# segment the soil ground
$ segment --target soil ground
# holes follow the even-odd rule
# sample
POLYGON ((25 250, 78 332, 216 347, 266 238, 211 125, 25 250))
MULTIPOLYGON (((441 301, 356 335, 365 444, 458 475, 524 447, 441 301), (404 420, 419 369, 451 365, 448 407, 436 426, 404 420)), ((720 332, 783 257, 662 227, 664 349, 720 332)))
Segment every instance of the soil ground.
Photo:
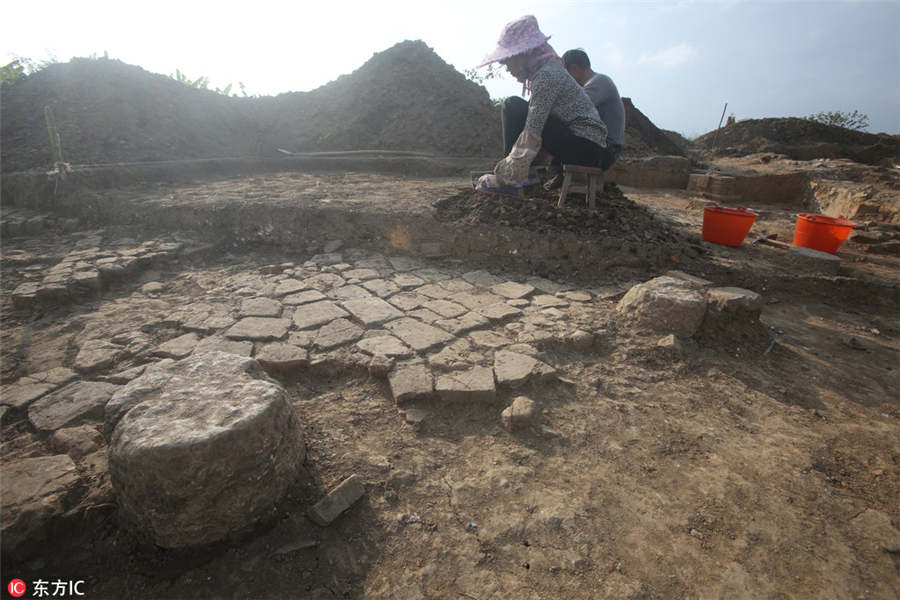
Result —
MULTIPOLYGON (((117 524, 115 502, 101 468, 88 480, 85 501, 58 522, 39 554, 23 562, 4 558, 3 574, 8 577, 86 579, 89 598, 497 598, 627 598, 633 600, 692 598, 896 598, 900 587, 900 556, 895 542, 900 518, 900 300, 897 257, 864 255, 851 242, 842 247, 840 274, 813 274, 780 249, 748 244, 734 249, 708 244, 674 262, 646 261, 621 272, 602 269, 537 273, 562 286, 591 293, 591 302, 568 317, 598 333, 598 341, 586 351, 553 342, 540 347, 540 357, 560 373, 556 381, 500 392, 495 402, 481 404, 422 403, 430 416, 418 427, 401 418, 384 381, 361 370, 319 367, 284 381, 299 416, 309 452, 303 471, 270 520, 215 547, 171 552, 145 545, 117 524), (773 341, 732 337, 688 340, 679 354, 660 350, 657 339, 617 323, 615 305, 628 285, 679 267, 718 285, 750 288, 766 298, 761 319, 773 341), (328 528, 320 528, 304 517, 308 507, 352 472, 366 480, 367 495, 328 528), (542 425, 513 435, 501 428, 499 414, 515 396, 525 394, 542 405, 542 425)), ((323 249, 312 240, 306 248, 224 241, 208 251, 180 257, 110 288, 92 302, 34 311, 13 310, 9 295, 17 284, 53 265, 81 239, 131 237, 138 243, 156 233, 138 224, 72 234, 5 239, 2 266, 4 387, 21 375, 71 363, 78 340, 105 327, 131 326, 204 298, 230 299, 223 282, 260 277, 282 262, 300 264, 323 249), (141 287, 152 281, 163 284, 151 297, 141 287)), ((229 198, 249 202, 324 203, 358 220, 357 211, 380 213, 383 233, 410 215, 425 218, 461 194, 465 180, 403 180, 358 173, 227 179, 95 194, 162 215, 183 205, 225 207, 229 198)), ((681 190, 621 189, 600 202, 610 215, 638 214, 661 235, 644 243, 661 247, 697 245, 704 201, 681 190)), ((464 259, 418 257, 425 271, 455 278, 478 267, 513 282, 533 276, 528 263, 489 253, 464 259)), ((46 438, 21 417, 4 422, 1 463, 53 453, 46 438)), ((789 234, 797 207, 772 205, 765 208, 753 232, 789 234)), ((377 242, 345 257, 380 261, 398 252, 377 242)), ((627 233, 584 231, 594 244, 601 235, 625 248, 627 233)), ((497 201, 486 198, 467 215, 488 214, 497 201)), ((155 343, 181 334, 164 327, 152 331, 155 343)), ((521 222, 484 225, 511 236, 521 222)))

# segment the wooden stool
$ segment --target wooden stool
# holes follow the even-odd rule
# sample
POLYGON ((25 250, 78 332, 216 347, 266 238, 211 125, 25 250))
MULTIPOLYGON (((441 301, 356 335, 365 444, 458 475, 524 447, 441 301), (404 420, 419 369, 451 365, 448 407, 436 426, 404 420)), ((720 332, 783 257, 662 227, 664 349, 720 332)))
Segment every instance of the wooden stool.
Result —
POLYGON ((557 205, 558 209, 562 207, 569 192, 584 192, 588 207, 592 210, 596 208, 596 195, 598 188, 602 191, 604 182, 604 171, 600 168, 575 165, 563 164, 564 177, 557 205), (575 174, 581 174, 588 177, 587 185, 572 185, 575 174))

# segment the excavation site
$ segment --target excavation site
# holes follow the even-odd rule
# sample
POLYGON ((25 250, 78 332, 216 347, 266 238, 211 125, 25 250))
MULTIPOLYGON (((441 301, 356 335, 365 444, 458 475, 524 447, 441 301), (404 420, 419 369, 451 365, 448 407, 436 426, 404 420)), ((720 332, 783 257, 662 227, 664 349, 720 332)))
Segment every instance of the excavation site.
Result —
POLYGON ((2 88, 2 281, 0 387, 3 581, 46 582, 81 582, 82 597, 137 600, 197 598, 572 599, 891 599, 900 587, 900 138, 788 118, 742 120, 690 141, 651 122, 637 98, 626 98, 626 150, 598 181, 594 208, 587 192, 527 187, 516 196, 477 192, 472 183, 503 157, 499 110, 483 87, 465 78, 421 41, 405 41, 376 54, 357 70, 313 91, 252 98, 224 97, 115 60, 79 59, 50 66, 2 88), (709 241, 713 216, 752 214, 752 226, 729 243, 709 241), (800 230, 826 222, 845 228, 836 249, 800 244, 800 230))

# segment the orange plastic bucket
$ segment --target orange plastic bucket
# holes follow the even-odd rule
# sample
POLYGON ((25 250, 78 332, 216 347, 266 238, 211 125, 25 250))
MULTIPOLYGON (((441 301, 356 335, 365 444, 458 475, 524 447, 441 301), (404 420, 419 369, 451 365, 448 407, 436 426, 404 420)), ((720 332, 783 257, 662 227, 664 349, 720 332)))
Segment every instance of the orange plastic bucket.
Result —
POLYGON ((828 253, 834 254, 849 235, 856 223, 850 221, 842 217, 834 218, 816 214, 799 214, 796 223, 793 241, 793 246, 800 246, 828 253))
POLYGON ((747 235, 758 214, 743 207, 735 209, 714 206, 704 208, 702 235, 703 240, 727 246, 739 246, 747 235))

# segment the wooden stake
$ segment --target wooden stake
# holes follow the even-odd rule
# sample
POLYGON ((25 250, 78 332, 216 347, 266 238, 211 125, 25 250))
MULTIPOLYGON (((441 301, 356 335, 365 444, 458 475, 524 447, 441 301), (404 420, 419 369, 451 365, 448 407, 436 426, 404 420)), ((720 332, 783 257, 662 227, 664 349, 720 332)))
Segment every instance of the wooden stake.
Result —
POLYGON ((54 116, 50 106, 45 106, 44 109, 45 119, 47 126, 54 163, 63 163, 61 148, 60 137, 57 130, 54 116))
POLYGON ((716 146, 716 142, 718 137, 719 131, 721 127, 722 121, 724 119, 725 113, 727 109, 727 103, 726 101, 724 108, 723 106, 723 111, 715 134, 712 146, 714 149, 716 146))

